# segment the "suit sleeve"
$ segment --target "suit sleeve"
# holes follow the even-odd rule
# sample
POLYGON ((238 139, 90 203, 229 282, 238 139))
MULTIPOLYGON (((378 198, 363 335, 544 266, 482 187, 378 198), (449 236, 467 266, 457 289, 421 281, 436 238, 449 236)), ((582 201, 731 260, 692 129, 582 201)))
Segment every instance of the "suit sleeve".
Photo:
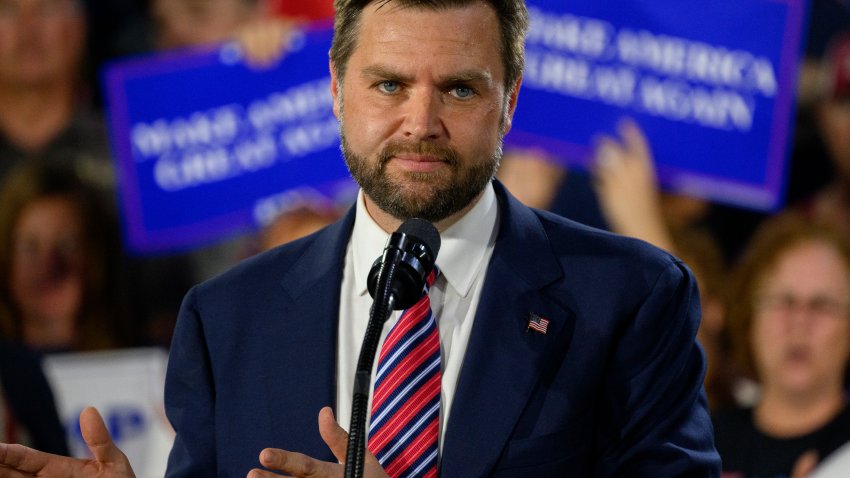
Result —
POLYGON ((215 409, 215 387, 209 354, 196 297, 198 288, 194 288, 187 295, 182 304, 176 325, 169 357, 165 388, 165 403, 166 413, 177 434, 169 457, 166 477, 172 478, 183 477, 216 476, 215 409))
POLYGON ((717 477, 720 472, 720 461, 714 447, 713 432, 703 386, 705 358, 695 338, 700 316, 698 293, 694 277, 682 263, 674 262, 660 274, 651 289, 621 333, 605 386, 605 407, 597 443, 601 453, 597 477, 647 476, 680 477, 717 477))

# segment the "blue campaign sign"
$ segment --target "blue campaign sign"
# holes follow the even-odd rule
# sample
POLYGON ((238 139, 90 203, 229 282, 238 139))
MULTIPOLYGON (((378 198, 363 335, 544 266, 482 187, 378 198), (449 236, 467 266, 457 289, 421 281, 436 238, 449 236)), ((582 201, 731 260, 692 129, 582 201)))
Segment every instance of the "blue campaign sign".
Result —
POLYGON ((528 0, 532 26, 527 41, 526 68, 513 128, 506 141, 510 146, 542 148, 567 165, 588 167, 594 139, 599 133, 614 135, 614 126, 623 116, 633 118, 649 137, 662 187, 744 207, 771 210, 781 205, 804 17, 807 11, 805 0, 570 0, 528 0))
POLYGON ((297 201, 319 198, 330 202, 353 185, 339 151, 338 123, 333 115, 327 54, 331 44, 332 30, 326 26, 313 28, 296 34, 284 59, 272 69, 255 69, 244 63, 239 46, 230 43, 214 50, 178 52, 128 60, 111 65, 104 74, 112 141, 117 161, 122 209, 128 247, 140 253, 187 248, 267 223, 276 213, 297 201))

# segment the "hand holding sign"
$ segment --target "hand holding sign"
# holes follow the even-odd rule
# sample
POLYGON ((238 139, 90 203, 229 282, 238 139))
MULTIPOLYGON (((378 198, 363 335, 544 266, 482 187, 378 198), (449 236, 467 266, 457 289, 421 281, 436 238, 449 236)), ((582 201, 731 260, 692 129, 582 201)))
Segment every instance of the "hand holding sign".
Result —
POLYGON ((87 445, 94 459, 77 459, 45 453, 19 445, 11 444, 0 444, 0 478, 19 478, 35 476, 79 478, 136 478, 125 455, 114 444, 99 413, 93 408, 87 408, 80 414, 80 426, 87 445))

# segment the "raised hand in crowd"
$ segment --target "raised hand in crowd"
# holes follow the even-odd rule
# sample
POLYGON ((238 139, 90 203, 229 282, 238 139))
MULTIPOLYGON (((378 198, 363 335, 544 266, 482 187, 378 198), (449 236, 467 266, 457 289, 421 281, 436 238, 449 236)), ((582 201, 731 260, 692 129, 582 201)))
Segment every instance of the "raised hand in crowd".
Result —
POLYGON ((675 247, 667 227, 662 210, 659 189, 650 147, 640 128, 632 121, 624 120, 617 126, 619 137, 602 136, 598 139, 593 158, 593 171, 595 182, 595 187, 603 213, 614 232, 642 239, 670 252, 675 247))

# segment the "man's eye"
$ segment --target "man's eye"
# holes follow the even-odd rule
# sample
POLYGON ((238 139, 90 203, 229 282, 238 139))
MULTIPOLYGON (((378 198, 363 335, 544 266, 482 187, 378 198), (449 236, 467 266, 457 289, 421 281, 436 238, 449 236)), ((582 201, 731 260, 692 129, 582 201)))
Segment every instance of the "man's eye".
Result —
POLYGON ((387 93, 394 93, 398 91, 399 87, 398 83, 393 81, 384 81, 380 83, 377 86, 380 92, 387 93))
POLYGON ((450 94, 455 97, 459 99, 467 99, 472 97, 475 93, 473 89, 469 87, 461 86, 457 86, 459 87, 454 87, 450 90, 450 94))

